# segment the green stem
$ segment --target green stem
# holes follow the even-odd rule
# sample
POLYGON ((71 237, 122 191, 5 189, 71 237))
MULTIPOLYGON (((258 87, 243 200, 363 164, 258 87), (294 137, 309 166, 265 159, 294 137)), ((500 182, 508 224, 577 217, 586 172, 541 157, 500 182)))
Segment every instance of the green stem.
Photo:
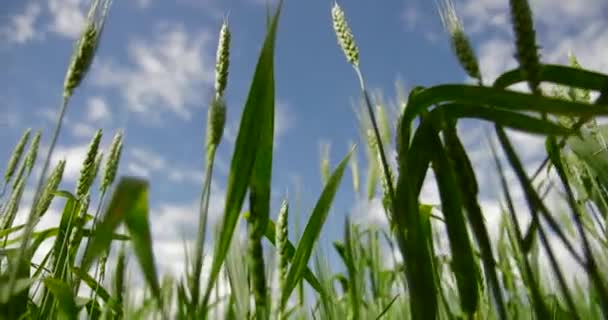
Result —
POLYGON ((60 106, 56 124, 52 137, 50 146, 38 181, 34 198, 26 223, 21 244, 17 254, 17 258, 12 265, 10 272, 8 291, 11 296, 15 287, 17 275, 21 261, 24 257, 25 251, 29 243, 29 239, 33 231, 37 204, 41 195, 50 162, 62 125, 62 123, 66 113, 69 100, 71 96, 64 95, 60 106))
POLYGON ((388 189, 391 201, 394 205, 395 199, 395 195, 393 186, 389 171, 389 166, 386 157, 382 140, 379 131, 375 115, 372 108, 371 104, 371 100, 367 91, 365 85, 362 74, 357 66, 355 70, 359 78, 361 89, 363 93, 365 100, 366 105, 370 118, 376 139, 378 143, 378 147, 382 166, 384 175, 387 182, 388 189))
POLYGON ((209 149, 209 155, 201 195, 199 211, 199 221, 197 239, 195 246, 195 256, 193 272, 193 277, 191 285, 192 295, 192 303, 195 308, 198 304, 198 298, 200 291, 200 278, 204 253, 204 243, 206 235, 206 229, 210 194, 211 190, 211 180, 216 150, 215 146, 214 148, 209 149))
MULTIPOLYGON (((104 197, 106 193, 105 187, 100 194, 98 204, 91 228, 91 236, 87 242, 87 247, 89 242, 92 236, 93 237, 96 230, 98 218, 100 213, 104 197)), ((91 297, 92 301, 95 301, 99 283, 100 283, 102 279, 98 279, 99 274, 100 270, 100 264, 98 263, 95 270, 94 275, 94 279, 98 280, 96 286, 93 291, 91 297)), ((76 289, 75 293, 77 296, 79 289, 79 284, 80 286, 79 280, 76 285, 76 289)), ((88 272, 88 270, 80 270, 83 272, 88 272)), ((82 268, 82 261, 81 266, 82 268)))

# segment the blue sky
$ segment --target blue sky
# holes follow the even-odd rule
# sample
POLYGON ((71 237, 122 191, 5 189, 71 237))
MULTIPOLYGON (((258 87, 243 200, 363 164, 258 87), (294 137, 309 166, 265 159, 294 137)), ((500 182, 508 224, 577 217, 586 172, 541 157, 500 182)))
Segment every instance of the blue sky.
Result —
MULTIPOLYGON (((223 195, 236 130, 265 31, 265 0, 172 0, 114 1, 95 62, 82 86, 76 90, 54 160, 67 159, 68 167, 63 188, 72 189, 90 137, 98 127, 104 130, 103 147, 107 146, 118 129, 125 128, 125 146, 119 174, 147 177, 151 182, 152 225, 160 267, 180 271, 182 231, 191 237, 196 231, 198 197, 201 187, 207 102, 212 91, 217 35, 222 19, 227 15, 232 33, 232 49, 229 81, 226 96, 228 111, 227 127, 219 152, 211 211, 216 218, 221 214, 223 195)), ((352 101, 359 98, 357 78, 338 47, 331 25, 330 10, 334 0, 314 1, 286 0, 279 27, 276 53, 277 133, 273 178, 275 211, 285 191, 295 200, 296 181, 300 182, 301 210, 306 217, 322 189, 319 171, 319 147, 321 142, 330 142, 332 168, 347 153, 349 140, 358 142, 357 118, 352 109, 352 101)), ((47 144, 60 99, 64 75, 74 42, 81 30, 88 1, 77 0, 29 1, 5 0, 0 15, 0 60, 3 64, 0 80, 0 159, 7 159, 15 142, 26 127, 43 128, 43 146, 47 144)), ((401 80, 406 90, 413 86, 468 81, 452 55, 433 1, 340 1, 352 28, 361 52, 361 67, 369 87, 381 90, 388 101, 395 100, 395 81, 401 80)), ((574 52, 583 66, 608 73, 608 3, 604 0, 532 0, 544 62, 565 63, 568 51, 574 52)), ((465 31, 471 35, 486 81, 490 81, 503 71, 515 66, 506 0, 455 0, 456 9, 464 21, 465 31)), ((349 211, 364 221, 382 222, 377 200, 370 204, 352 197, 351 176, 347 173, 324 231, 323 245, 341 237, 344 214, 349 211)), ((495 181, 483 141, 483 127, 477 122, 466 122, 460 128, 474 161, 480 168, 478 179, 484 184, 482 202, 488 209, 489 224, 495 225, 497 209, 495 181)), ((541 141, 522 134, 513 134, 528 165, 537 162, 543 149, 541 141)), ((422 199, 433 201, 438 197, 431 183, 426 183, 422 199)), ((359 162, 365 172, 364 152, 359 149, 359 162)), ((50 213, 49 224, 57 217, 50 213)))

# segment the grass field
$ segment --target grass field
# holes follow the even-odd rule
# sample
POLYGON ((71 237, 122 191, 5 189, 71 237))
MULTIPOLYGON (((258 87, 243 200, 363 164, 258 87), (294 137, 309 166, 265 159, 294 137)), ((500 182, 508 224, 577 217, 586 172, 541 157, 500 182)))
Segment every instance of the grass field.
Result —
POLYGON ((25 130, 5 168, 0 199, 0 317, 7 319, 150 319, 593 319, 608 318, 608 234, 606 218, 608 211, 608 127, 596 121, 608 113, 608 76, 582 68, 573 56, 569 65, 548 65, 540 61, 531 12, 527 0, 509 0, 518 68, 506 71, 492 83, 485 83, 474 51, 450 0, 443 1, 439 11, 457 60, 474 84, 445 83, 429 87, 415 87, 399 102, 400 114, 393 120, 368 91, 360 65, 364 64, 344 11, 336 2, 330 13, 338 45, 359 81, 361 98, 360 129, 363 139, 331 169, 327 146, 322 150, 320 167, 324 185, 302 231, 296 237, 288 224, 294 217, 287 197, 278 212, 270 211, 272 184, 275 111, 274 49, 283 1, 268 16, 265 36, 242 114, 230 165, 222 219, 217 225, 207 225, 216 150, 221 143, 226 119, 225 91, 229 86, 231 32, 227 21, 219 29, 215 84, 209 107, 205 147, 205 176, 202 182, 197 240, 187 254, 184 273, 159 278, 153 249, 147 180, 116 175, 123 148, 122 132, 116 132, 108 150, 100 150, 101 129, 93 136, 74 191, 62 188, 64 160, 51 167, 50 161, 65 114, 69 113, 70 99, 85 78, 100 42, 111 0, 93 0, 83 33, 77 42, 66 74, 56 129, 50 135, 49 151, 39 156, 40 131, 25 130), (332 253, 319 250, 317 243, 343 179, 350 172, 355 193, 362 191, 370 201, 379 192, 389 228, 383 229, 344 221, 342 240, 332 243, 332 253), (488 231, 487 208, 480 204, 478 173, 457 129, 459 119, 490 122, 492 128, 485 142, 495 161, 493 173, 502 183, 498 235, 488 231), (526 168, 506 130, 541 136, 546 142, 546 157, 539 168, 526 168), (441 204, 420 203, 420 194, 426 175, 433 174, 441 204), (45 230, 37 226, 54 200, 63 203, 59 224, 45 230), (145 286, 144 294, 137 294, 127 276, 127 264, 136 264, 145 286), (40 168, 32 204, 25 204, 24 193, 34 169, 40 168), (364 148, 369 171, 360 174, 357 148, 364 148), (245 219, 247 226, 246 242, 236 240, 236 225, 245 219), (563 251, 576 267, 577 279, 560 263, 563 251), (338 270, 330 269, 329 255, 336 255, 343 266, 338 270), (526 206, 516 206, 512 196, 521 192, 526 206), (26 217, 16 217, 21 205, 31 207, 26 217), (213 233, 213 242, 205 244, 208 231, 213 233), (526 84, 525 93, 511 87, 526 84), (396 166, 387 155, 397 153, 396 166), (42 243, 52 243, 45 252, 42 243))

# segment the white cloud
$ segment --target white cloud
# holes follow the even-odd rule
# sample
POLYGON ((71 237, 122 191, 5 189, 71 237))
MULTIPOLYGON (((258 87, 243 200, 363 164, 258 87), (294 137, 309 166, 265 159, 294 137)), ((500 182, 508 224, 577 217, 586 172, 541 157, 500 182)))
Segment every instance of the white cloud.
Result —
POLYGON ((144 9, 148 8, 151 5, 152 1, 153 0, 136 0, 136 2, 139 8, 144 9))
POLYGON ((292 113, 290 105, 286 102, 278 101, 275 111, 275 118, 274 131, 275 143, 278 145, 286 133, 295 126, 295 118, 292 113))
POLYGON ((180 25, 165 25, 155 32, 152 39, 136 39, 129 43, 128 50, 130 61, 128 65, 117 64, 111 61, 99 62, 99 68, 95 74, 94 81, 97 85, 118 89, 125 100, 125 105, 132 111, 157 118, 165 111, 170 112, 184 119, 189 119, 191 115, 191 108, 198 108, 206 96, 204 88, 211 88, 214 72, 214 62, 210 55, 210 43, 211 37, 208 31, 188 32, 180 25))
POLYGON ((164 169, 166 166, 166 162, 164 158, 158 154, 155 153, 148 150, 136 147, 131 148, 131 154, 134 161, 142 163, 146 165, 149 169, 153 171, 160 170, 164 169))
POLYGON ((75 137, 84 138, 90 138, 94 135, 95 131, 96 131, 94 127, 85 123, 80 122, 76 122, 71 128, 72 133, 75 137))
POLYGON ((65 37, 75 39, 79 37, 82 29, 86 21, 86 3, 81 0, 49 0, 48 5, 48 9, 51 16, 51 23, 49 26, 50 31, 65 37))
POLYGON ((32 2, 26 5, 24 12, 9 17, 9 24, 0 29, 0 38, 5 38, 9 43, 23 44, 35 39, 40 36, 35 28, 35 25, 40 15, 41 11, 40 5, 32 2))
POLYGON ((513 45, 511 41, 501 38, 492 38, 480 44, 479 51, 479 63, 483 79, 485 83, 491 83, 501 74, 507 70, 516 67, 517 64, 513 55, 513 45))
POLYGON ((203 171, 196 169, 185 168, 177 166, 174 164, 169 165, 170 160, 168 160, 164 157, 156 152, 138 147, 134 147, 130 149, 131 157, 128 162, 127 166, 127 170, 132 174, 143 177, 150 178, 152 174, 158 174, 169 180, 171 182, 180 184, 182 183, 186 183, 198 186, 202 184, 203 175, 203 171))
POLYGON ((417 26, 420 22, 420 18, 421 18, 419 9, 412 4, 410 4, 406 6, 401 15, 401 19, 404 23, 405 24, 407 29, 411 31, 412 30, 417 27, 417 26))
POLYGON ((103 121, 111 119, 111 113, 110 109, 105 100, 101 97, 97 96, 92 96, 94 97, 89 98, 87 105, 87 120, 93 122, 103 121))

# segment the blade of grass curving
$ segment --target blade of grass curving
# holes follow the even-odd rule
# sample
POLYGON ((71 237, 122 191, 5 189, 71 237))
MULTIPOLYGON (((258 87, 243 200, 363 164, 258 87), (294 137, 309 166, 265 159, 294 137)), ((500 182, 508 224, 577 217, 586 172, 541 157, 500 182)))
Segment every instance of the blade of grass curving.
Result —
POLYGON ((263 47, 257 64, 249 94, 244 108, 233 155, 226 194, 226 206, 222 226, 213 259, 205 294, 203 300, 203 307, 207 304, 213 287, 217 279, 228 250, 241 209, 254 167, 256 152, 260 146, 261 133, 265 125, 263 121, 259 121, 259 116, 269 112, 274 104, 274 93, 273 68, 275 40, 278 20, 282 5, 281 0, 267 32, 263 47))
POLYGON ((438 136, 435 134, 429 142, 432 143, 426 147, 434 150, 433 163, 433 167, 441 201, 441 208, 445 221, 450 246, 452 261, 451 267, 456 279, 459 295, 462 310, 470 317, 474 314, 477 309, 479 301, 478 291, 479 293, 478 280, 480 277, 477 265, 474 259, 473 252, 466 224, 463 213, 463 203, 460 192, 456 190, 461 190, 457 184, 455 169, 453 164, 451 164, 438 136))
MULTIPOLYGON (((537 210, 543 211, 549 215, 546 208, 539 197, 526 174, 524 169, 509 140, 504 131, 500 126, 496 126, 495 130, 505 153, 515 172, 518 179, 524 190, 526 200, 533 217, 538 214, 537 210)), ((550 263, 555 274, 567 305, 570 310, 570 316, 576 319, 579 318, 577 311, 567 285, 545 233, 542 226, 539 224, 538 231, 542 244, 549 258, 550 263)), ((560 227, 552 229, 555 231, 560 227)), ((580 263, 582 264, 584 268, 584 263, 580 263)))
POLYGON ((139 207, 143 206, 147 207, 147 182, 134 177, 122 177, 118 183, 114 191, 104 215, 102 219, 99 223, 85 249, 80 267, 83 270, 88 270, 95 260, 110 246, 115 229, 125 220, 126 215, 135 210, 140 210, 139 207))
POLYGON ((158 307, 162 310, 164 305, 157 274, 149 222, 148 193, 148 183, 144 180, 129 178, 124 178, 120 182, 129 183, 130 193, 132 203, 124 218, 125 225, 129 232, 131 237, 131 243, 143 273, 144 278, 151 289, 152 293, 158 304, 158 307))
MULTIPOLYGON (((458 185, 454 190, 461 190, 463 204, 474 235, 481 251, 481 259, 483 264, 487 282, 492 294, 493 301, 496 305, 496 311, 501 319, 506 319, 507 315, 501 287, 498 280, 498 276, 496 272, 496 264, 488 231, 484 222, 484 217, 477 199, 479 193, 479 189, 473 166, 457 133, 455 122, 449 123, 445 126, 444 135, 446 150, 453 166, 453 170, 456 174, 458 185)), ((445 221, 449 226, 449 222, 445 221)))
POLYGON ((284 307, 291 293, 301 279, 311 254, 316 241, 320 235, 321 229, 328 215, 331 204, 339 186, 345 169, 349 159, 355 149, 352 149, 339 164, 330 177, 313 210, 306 226, 294 255, 285 283, 285 290, 280 299, 281 307, 284 307))
POLYGON ((473 118, 485 120, 510 128, 525 132, 547 135, 569 135, 576 132, 572 129, 552 122, 547 120, 544 120, 520 113, 507 110, 497 109, 479 105, 449 104, 444 104, 437 107, 443 109, 446 115, 453 118, 473 118))
MULTIPOLYGON (((418 200, 418 195, 428 168, 428 162, 431 155, 428 146, 433 132, 430 119, 423 119, 415 132, 411 149, 409 143, 410 122, 401 120, 400 129, 401 141, 398 153, 399 173, 396 189, 393 218, 395 223, 392 227, 401 253, 406 265, 405 274, 408 283, 403 285, 409 289, 409 302, 412 319, 434 319, 437 314, 437 288, 434 277, 433 259, 429 245, 430 235, 427 228, 429 217, 420 215, 420 208, 418 200)), ((412 93, 410 99, 416 94, 412 93)))
MULTIPOLYGON (((542 81, 547 82, 592 90, 605 90, 608 86, 608 75, 568 66, 545 64, 541 66, 541 71, 538 78, 542 81)), ((525 81, 520 67, 515 69, 509 70, 501 75, 494 81, 493 86, 505 88, 511 85, 525 81)))
POLYGON ((597 105, 593 106, 589 104, 564 100, 557 98, 534 95, 491 87, 483 87, 468 85, 446 84, 420 90, 421 91, 409 99, 408 106, 404 111, 403 116, 405 122, 409 123, 419 114, 432 105, 444 102, 450 102, 466 104, 478 104, 511 110, 534 111, 577 116, 585 116, 608 115, 608 105, 597 105))

